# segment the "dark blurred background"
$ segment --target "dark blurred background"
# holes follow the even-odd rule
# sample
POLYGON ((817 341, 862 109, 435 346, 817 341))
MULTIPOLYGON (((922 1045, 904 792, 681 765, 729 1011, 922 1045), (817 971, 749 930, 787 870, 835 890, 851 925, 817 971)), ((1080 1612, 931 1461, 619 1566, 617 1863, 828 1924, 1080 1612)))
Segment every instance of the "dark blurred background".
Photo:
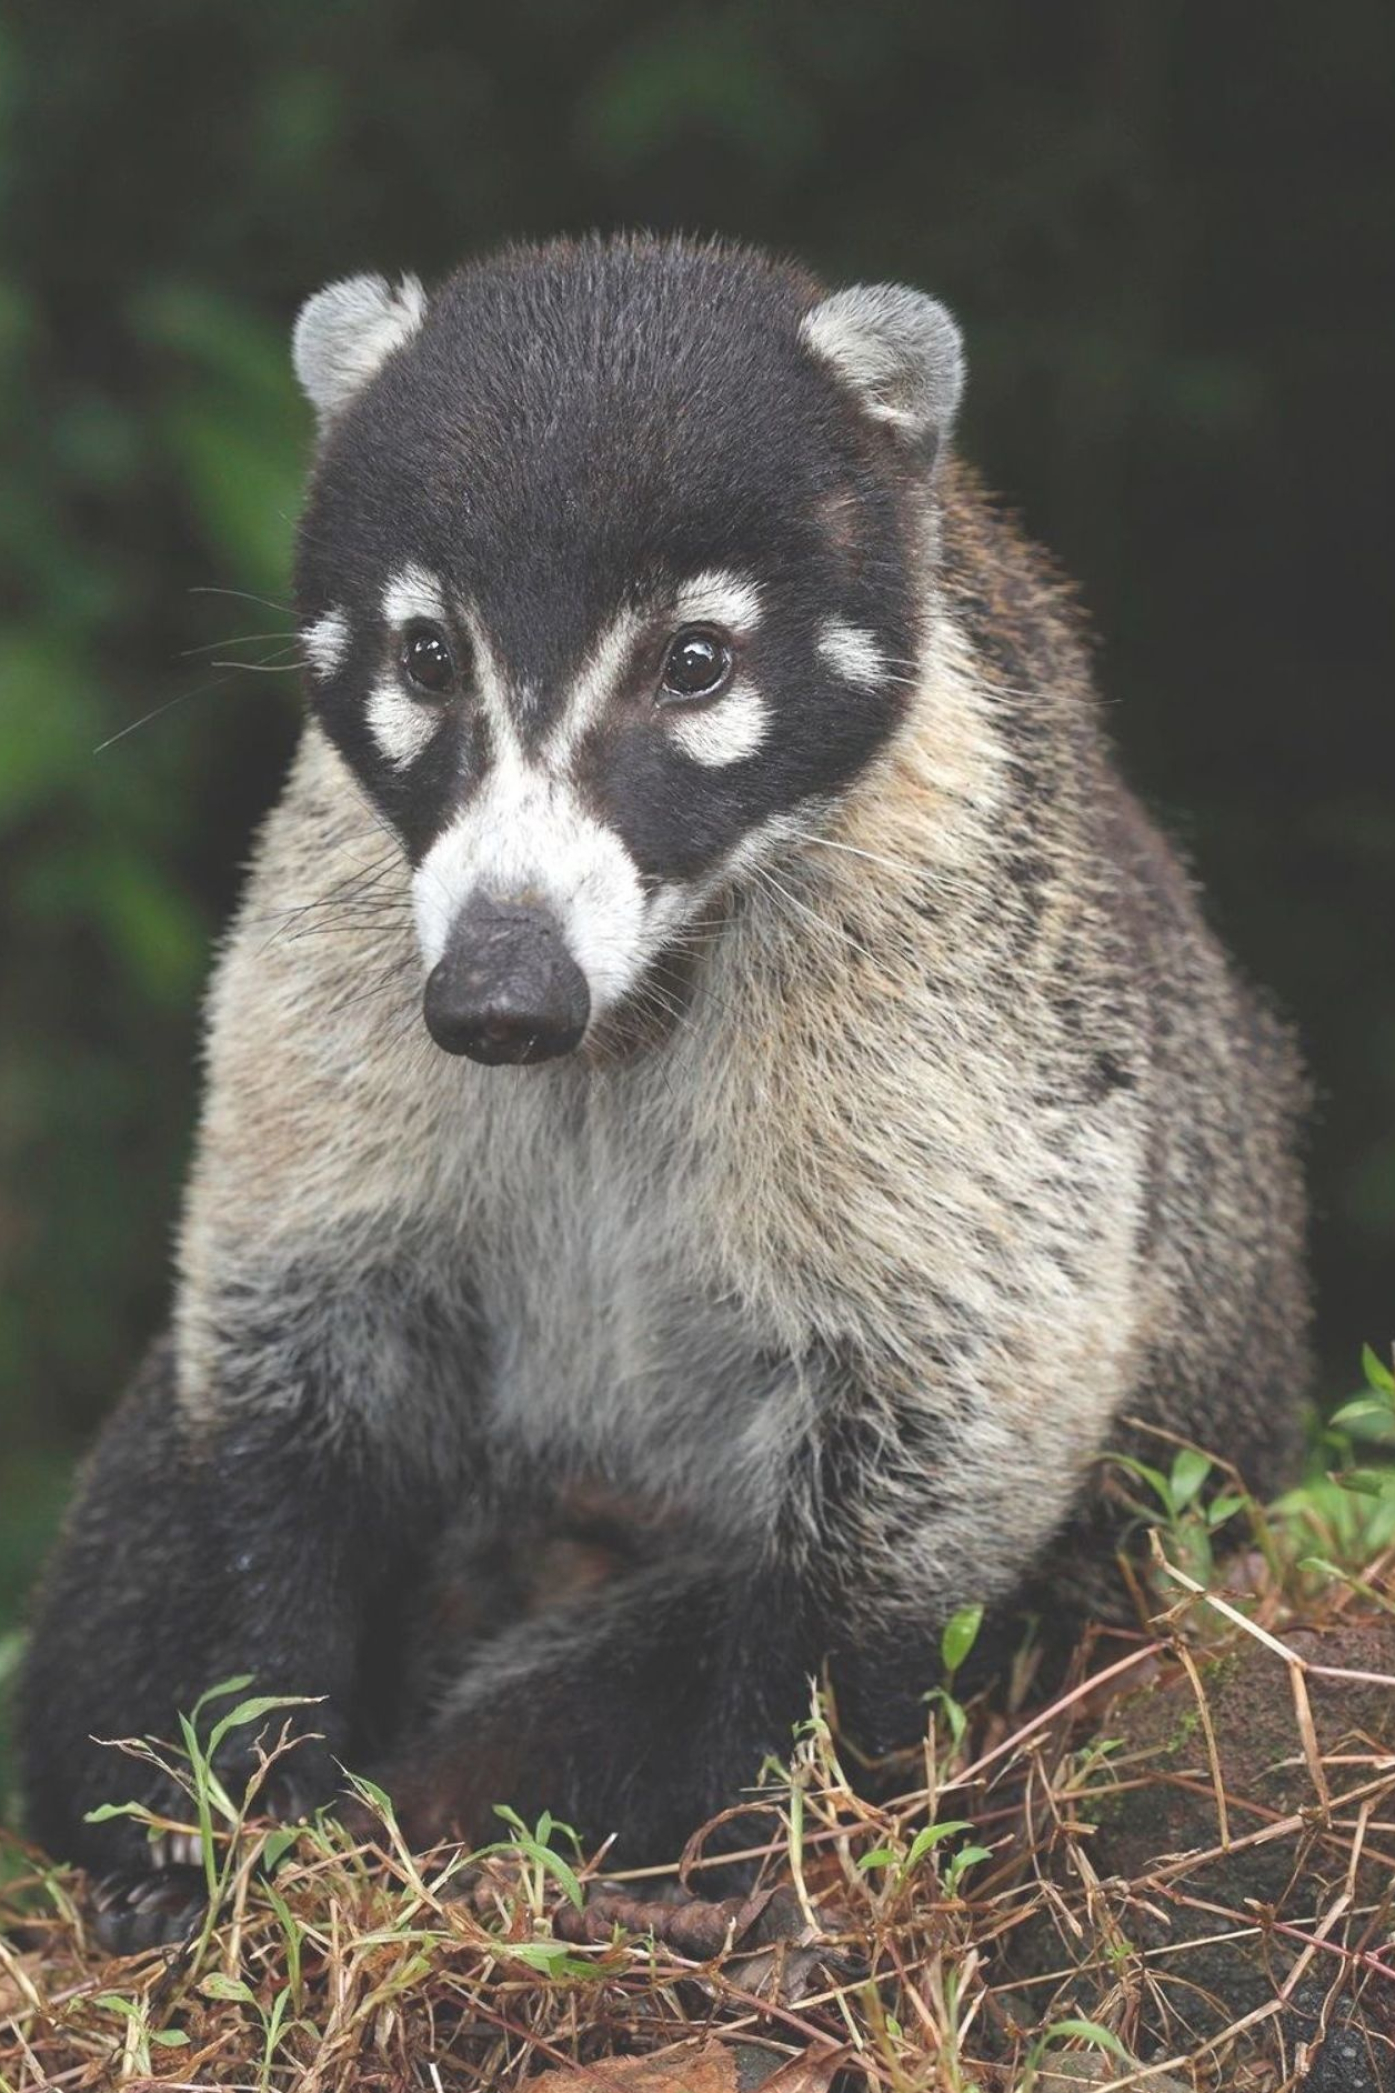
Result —
POLYGON ((963 445, 1078 579, 1100 635, 1100 674, 1130 771, 1195 857, 1223 933, 1301 1025, 1320 1094, 1312 1147, 1324 1394, 1347 1393, 1362 1340, 1386 1344, 1395 1320, 1395 808, 1391 788, 1391 261, 1395 246, 1395 12, 1386 0, 1252 4, 953 2, 516 0, 485 10, 450 0, 109 0, 80 7, 47 0, 0 22, 0 375, 9 439, 0 498, 6 597, 0 663, 0 1632, 49 1532, 72 1459, 164 1313, 172 1226, 194 1109, 198 998, 211 947, 296 729, 286 568, 310 419, 291 387, 285 337, 298 300, 328 277, 369 266, 433 274, 501 236, 626 223, 722 230, 800 251, 833 279, 903 277, 945 295, 966 323, 972 369, 963 445))

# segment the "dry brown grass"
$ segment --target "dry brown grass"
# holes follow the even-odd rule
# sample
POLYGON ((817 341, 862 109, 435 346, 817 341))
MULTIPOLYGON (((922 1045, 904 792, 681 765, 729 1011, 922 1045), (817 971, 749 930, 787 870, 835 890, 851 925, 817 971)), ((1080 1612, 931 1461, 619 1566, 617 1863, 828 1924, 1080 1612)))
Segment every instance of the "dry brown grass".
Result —
MULTIPOLYGON (((759 1887, 746 1901, 679 1908, 647 1877, 617 1878, 601 1902, 604 1854, 575 1869, 591 1904, 579 1912, 560 1834, 494 1853, 472 1864, 450 1850, 414 1859, 386 1821, 380 1840, 357 1845, 333 1825, 305 1828, 266 1877, 267 1826, 240 1824, 220 1846, 226 1891, 215 1923, 189 1948, 110 1963, 89 1938, 80 1881, 9 1841, 10 1880, 0 1892, 0 2085, 6 2093, 103 2085, 284 2089, 511 2088, 546 2070, 574 2072, 562 2085, 705 2086, 719 2065, 736 2084, 817 2093, 830 2086, 903 2093, 1002 2093, 1078 2085, 1277 2093, 1305 2082, 1351 2093, 1395 2084, 1395 1632, 1388 1553, 1356 1585, 1243 1569, 1247 1590, 1209 1597, 1185 1571, 1159 1569, 1174 1604, 1145 1635, 1086 1651, 1070 1688, 1035 1714, 975 1711, 957 1747, 932 1719, 921 1755, 882 1772, 897 1793, 874 1804, 856 1795, 821 1719, 761 1796, 780 1805, 782 1836, 757 1852, 759 1887), (665 2075, 607 2077, 603 2061, 686 2045, 665 2075), (1339 2039, 1358 2060, 1332 2077, 1339 2039)), ((685 1883, 702 1900, 702 1839, 685 1856, 685 1883)))

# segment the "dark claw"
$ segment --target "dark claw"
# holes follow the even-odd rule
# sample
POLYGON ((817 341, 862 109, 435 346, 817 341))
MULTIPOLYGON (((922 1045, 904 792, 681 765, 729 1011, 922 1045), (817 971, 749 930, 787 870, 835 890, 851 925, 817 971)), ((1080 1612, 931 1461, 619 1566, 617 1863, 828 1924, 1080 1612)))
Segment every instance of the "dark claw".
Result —
POLYGON ((168 1866, 152 1870, 131 1868, 116 1871, 93 1884, 90 1894, 91 1930, 99 1945, 113 1955, 127 1955, 185 1941, 201 1922, 207 1906, 207 1888, 203 1870, 187 1866, 168 1866))

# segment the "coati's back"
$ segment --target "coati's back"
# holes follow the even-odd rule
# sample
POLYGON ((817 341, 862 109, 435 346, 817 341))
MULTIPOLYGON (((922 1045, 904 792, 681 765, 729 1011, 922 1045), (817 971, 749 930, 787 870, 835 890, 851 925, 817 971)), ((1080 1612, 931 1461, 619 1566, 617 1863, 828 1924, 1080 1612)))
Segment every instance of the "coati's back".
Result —
POLYGON ((414 1835, 481 1834, 501 1798, 622 1839, 624 1857, 663 1859, 785 1742, 824 1663, 869 1740, 915 1730, 946 1613, 979 1598, 1005 1615, 1043 1577, 1053 1610, 1102 1595, 1114 1540, 1096 1488, 1102 1456, 1157 1428, 1232 1458, 1265 1490, 1288 1458, 1305 1370, 1296 1072, 1286 1036, 1231 974, 1176 859, 1116 775, 1072 613, 1043 564, 986 502, 948 448, 963 375, 958 330, 935 301, 886 285, 827 295, 803 272, 723 247, 625 240, 520 250, 462 271, 436 292, 356 278, 310 300, 297 328, 296 363, 321 425, 297 574, 311 720, 287 795, 268 825, 211 1000, 208 1096, 184 1227, 173 1345, 106 1433, 47 1585, 27 1681, 30 1792, 44 1837, 111 1860, 123 1833, 78 1825, 106 1776, 84 1739, 152 1728, 214 1680, 249 1670, 263 1689, 323 1694, 326 1745, 297 1753, 310 1799, 334 1791, 334 1761, 389 1746, 388 1782, 414 1835), (585 1602, 476 1629, 430 1709, 395 1696, 399 1632, 442 1548, 469 1564, 577 1502, 630 1505, 639 1536, 585 1602), (98 1574, 117 1547, 131 1576, 98 1574))
MULTIPOLYGON (((1292 1033, 1265 997, 1239 975, 1205 920, 1200 894, 1181 857, 1121 778, 1093 684, 1084 622, 1067 584, 957 463, 944 477, 942 583, 988 687, 1002 694, 998 714, 1015 781, 997 836, 1000 895, 1021 918, 1019 966, 1034 976, 1068 1032, 1089 1046, 1087 1064, 1069 1079, 1095 1101, 1121 1090, 1138 1097, 1147 1127, 1136 1252, 1149 1309, 1142 1311, 1135 1397, 1121 1408, 1232 1461, 1261 1496, 1291 1475, 1300 1437, 1301 1398, 1310 1381, 1310 1314, 1301 1128, 1310 1098, 1292 1033)), ((1157 1462, 1167 1442, 1121 1430, 1112 1442, 1157 1462)))

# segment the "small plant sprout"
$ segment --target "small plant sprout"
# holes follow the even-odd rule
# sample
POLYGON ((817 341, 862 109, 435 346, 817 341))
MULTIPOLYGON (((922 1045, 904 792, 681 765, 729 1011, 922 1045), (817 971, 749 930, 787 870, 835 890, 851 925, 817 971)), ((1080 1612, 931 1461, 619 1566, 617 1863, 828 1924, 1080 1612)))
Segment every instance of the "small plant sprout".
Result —
POLYGON ((291 1986, 287 1985, 277 1990, 268 2005, 264 2005, 256 1992, 243 1979, 213 1971, 199 1983, 197 1990, 205 1999, 245 2006, 255 2013, 260 2024, 261 2052, 259 2060, 258 2083, 259 2093, 267 2093, 271 2085, 276 2053, 283 2041, 300 2025, 291 2017, 293 2002, 291 1986))
POLYGON ((1116 1452, 1105 1457, 1110 1466, 1120 1469, 1145 1486, 1151 1500, 1134 1504, 1138 1517, 1161 1531, 1168 1555, 1200 1582, 1210 1584, 1215 1574, 1215 1537, 1220 1529, 1242 1514, 1257 1518, 1253 1500, 1237 1486, 1209 1491, 1207 1486, 1224 1473, 1223 1465, 1199 1448, 1185 1444, 1177 1449, 1167 1469, 1116 1452))
POLYGON ((924 1695, 928 1706, 942 1711, 956 1752, 962 1742, 967 1728, 967 1714, 953 1691, 957 1674, 970 1654, 977 1640, 984 1616, 983 1605, 970 1605, 953 1614, 942 1631, 940 1652, 944 1681, 924 1695))
POLYGON ((1089 2048, 1102 2051, 1126 2067, 1130 2064, 1128 2053, 1119 2038, 1108 2029, 1090 2020, 1075 2018, 1065 2018, 1053 2022, 1033 2043, 1027 2057, 1018 2093, 1033 2093, 1038 2083, 1042 2062, 1050 2050, 1068 2042, 1080 2042, 1089 2048))
POLYGON ((1395 1370, 1368 1344, 1362 1352, 1363 1386, 1314 1431, 1308 1471, 1301 1483, 1272 1506, 1273 1518, 1288 1542, 1289 1559, 1324 1583, 1336 1579, 1390 1611, 1389 1598, 1361 1579, 1360 1570, 1382 1555, 1395 1541, 1395 1370))
POLYGON ((1365 1345, 1362 1355, 1364 1386, 1334 1412, 1329 1421, 1329 1428, 1339 1446, 1343 1440, 1387 1447, 1395 1446, 1395 1371, 1379 1357, 1371 1346, 1365 1345))
POLYGON ((181 2030, 151 2028, 149 2017, 149 2000, 142 1996, 128 1997, 109 1991, 98 1996, 94 2003, 102 2011, 118 2015, 123 2022, 119 2066, 122 2080, 138 2075, 148 2077, 153 2075, 151 2048, 172 2049, 187 2046, 189 2037, 181 2030))
POLYGON ((512 1830, 513 1838, 480 1848, 471 1858, 477 1859, 514 1850, 531 1866, 530 1905, 534 1917, 539 1919, 544 1915, 546 1903, 546 1880, 549 1875, 556 1881, 576 1910, 584 1909, 585 1895, 575 1871, 550 1843, 555 1833, 569 1842, 574 1852, 580 1853, 579 1840, 574 1830, 544 1811, 531 1831, 517 1811, 505 1805, 496 1805, 495 1813, 512 1830))

